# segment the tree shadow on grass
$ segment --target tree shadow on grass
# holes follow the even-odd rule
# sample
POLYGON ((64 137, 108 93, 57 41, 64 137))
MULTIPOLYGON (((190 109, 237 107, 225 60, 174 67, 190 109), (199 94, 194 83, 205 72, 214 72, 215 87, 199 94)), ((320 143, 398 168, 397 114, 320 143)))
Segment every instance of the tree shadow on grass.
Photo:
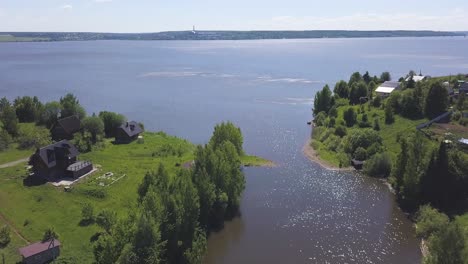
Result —
POLYGON ((90 242, 96 242, 102 234, 102 232, 99 232, 95 233, 92 237, 91 235, 90 242))
POLYGON ((84 227, 88 226, 94 223, 94 219, 83 219, 79 222, 79 226, 84 227))

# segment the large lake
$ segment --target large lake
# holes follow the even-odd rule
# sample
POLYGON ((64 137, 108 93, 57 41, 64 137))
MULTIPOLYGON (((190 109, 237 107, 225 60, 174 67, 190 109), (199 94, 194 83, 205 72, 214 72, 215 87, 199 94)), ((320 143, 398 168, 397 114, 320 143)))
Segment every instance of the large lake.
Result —
POLYGON ((334 172, 325 170, 305 158, 301 150, 311 132, 305 121, 311 119, 312 97, 326 83, 333 85, 337 80, 347 79, 352 72, 369 70, 374 75, 389 70, 395 78, 405 75, 411 69, 429 75, 445 75, 468 71, 468 40, 464 38, 397 38, 393 39, 339 39, 240 41, 118 41, 27 43, 0 43, 0 95, 11 99, 23 95, 37 95, 43 100, 57 100, 68 91, 74 93, 90 113, 105 110, 120 112, 130 118, 144 122, 147 129, 162 130, 197 143, 206 143, 215 124, 224 120, 234 121, 243 131, 246 151, 275 161, 279 166, 275 168, 245 168, 247 184, 242 200, 241 217, 227 223, 223 231, 210 235, 206 263, 416 263, 420 261, 419 241, 415 237, 412 225, 395 203, 395 197, 382 182, 352 173, 334 172))

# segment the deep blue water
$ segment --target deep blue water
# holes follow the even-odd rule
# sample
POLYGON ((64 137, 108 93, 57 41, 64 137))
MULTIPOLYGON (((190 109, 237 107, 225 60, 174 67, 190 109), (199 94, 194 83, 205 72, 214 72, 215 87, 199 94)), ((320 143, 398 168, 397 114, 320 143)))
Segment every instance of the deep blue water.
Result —
POLYGON ((302 147, 310 134, 310 128, 304 124, 311 119, 312 98, 317 90, 328 82, 332 87, 337 80, 348 79, 352 72, 369 70, 371 74, 379 75, 383 71, 389 71, 396 80, 411 70, 434 76, 468 72, 468 40, 464 38, 397 38, 393 39, 330 39, 308 40, 220 41, 118 41, 27 43, 0 43, 0 95, 11 99, 23 95, 37 95, 43 100, 57 100, 67 92, 76 94, 89 113, 105 110, 120 112, 129 118, 144 122, 147 129, 164 131, 197 143, 206 143, 215 124, 229 119, 242 128, 246 152, 269 158, 280 165, 276 168, 246 168, 247 189, 244 194, 241 208, 242 216, 227 224, 224 230, 210 237, 206 263, 414 263, 420 260, 419 245, 410 222, 396 205, 393 196, 385 185, 379 181, 351 173, 327 171, 307 160, 302 153, 302 147))

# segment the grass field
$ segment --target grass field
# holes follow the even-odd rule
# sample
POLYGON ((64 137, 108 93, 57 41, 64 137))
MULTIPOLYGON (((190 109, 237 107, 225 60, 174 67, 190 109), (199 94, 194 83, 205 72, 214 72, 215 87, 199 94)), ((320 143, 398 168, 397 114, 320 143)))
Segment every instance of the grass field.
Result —
POLYGON ((10 146, 8 150, 1 152, 0 153, 0 165, 3 164, 14 161, 29 157, 34 151, 33 149, 21 150, 17 148, 17 144, 15 143, 10 146))
MULTIPOLYGON (((32 242, 40 240, 45 230, 49 227, 54 227, 59 236, 62 243, 62 256, 73 259, 79 263, 91 263, 94 259, 92 252, 92 238, 96 233, 102 231, 95 225, 81 226, 81 209, 84 203, 93 203, 96 214, 104 208, 114 210, 122 217, 127 213, 129 209, 136 206, 137 194, 137 187, 141 182, 146 172, 157 168, 159 163, 164 164, 168 171, 174 174, 185 163, 193 160, 194 145, 187 141, 161 133, 144 133, 144 142, 136 141, 126 145, 113 145, 108 139, 105 143, 105 147, 80 156, 80 160, 91 160, 99 170, 73 187, 70 192, 66 192, 61 188, 56 188, 49 184, 29 187, 23 186, 23 181, 27 173, 24 164, 0 170, 0 211, 24 237, 32 242), (104 181, 97 178, 111 171, 114 179, 121 178, 110 186, 99 185, 104 181)), ((6 257, 6 263, 15 262, 19 257, 15 248, 23 245, 18 238, 11 245, 1 251, 6 257)), ((244 163, 252 165, 270 165, 271 162, 252 156, 242 157, 244 163)))
POLYGON ((17 37, 10 35, 0 35, 0 42, 25 42, 44 41, 48 41, 51 39, 47 38, 31 37, 17 37))

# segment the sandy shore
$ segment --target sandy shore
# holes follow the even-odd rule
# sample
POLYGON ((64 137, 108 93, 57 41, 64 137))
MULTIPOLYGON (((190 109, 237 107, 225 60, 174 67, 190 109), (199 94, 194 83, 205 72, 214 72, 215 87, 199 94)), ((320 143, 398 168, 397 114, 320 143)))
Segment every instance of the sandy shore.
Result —
POLYGON ((324 160, 320 159, 318 153, 314 150, 310 144, 311 140, 309 139, 305 144, 303 148, 303 152, 306 157, 313 162, 318 164, 322 167, 328 170, 343 171, 350 171, 355 169, 352 167, 348 167, 340 168, 324 160))

